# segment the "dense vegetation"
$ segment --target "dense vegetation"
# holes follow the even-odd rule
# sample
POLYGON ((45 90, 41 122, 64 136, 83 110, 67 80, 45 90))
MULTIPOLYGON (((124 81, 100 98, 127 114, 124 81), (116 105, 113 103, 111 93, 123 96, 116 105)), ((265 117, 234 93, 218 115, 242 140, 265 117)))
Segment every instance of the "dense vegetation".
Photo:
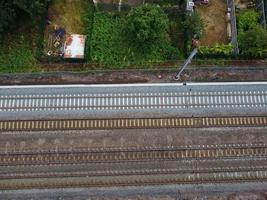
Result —
POLYGON ((259 26, 257 26, 244 32, 239 33, 239 37, 238 35, 239 41, 239 47, 243 56, 247 56, 249 58, 267 58, 267 30, 259 26))
POLYGON ((51 0, 2 0, 0 2, 0 10, 1 8, 0 17, 0 34, 7 29, 16 26, 17 19, 22 16, 24 15, 28 15, 32 17, 33 18, 40 14, 44 12, 48 4, 51 0))
POLYGON ((251 10, 247 11, 243 13, 239 16, 238 24, 239 30, 239 32, 243 32, 256 27, 259 26, 259 17, 260 17, 259 13, 254 10, 251 10))
POLYGON ((261 27, 259 23, 260 16, 259 15, 255 10, 249 10, 244 12, 239 16, 238 25, 238 40, 241 56, 245 56, 248 58, 266 58, 267 56, 267 30, 261 27))
POLYGON ((195 12, 189 15, 186 15, 185 21, 183 22, 183 26, 185 30, 187 35, 190 39, 194 37, 197 38, 201 38, 203 34, 204 27, 204 23, 202 19, 197 11, 195 11, 195 12))
POLYGON ((167 15, 160 9, 162 8, 152 5, 144 5, 133 9, 126 15, 118 15, 109 13, 99 12, 95 13, 92 37, 90 42, 91 50, 90 56, 92 61, 106 66, 119 68, 124 66, 135 65, 147 65, 151 63, 160 62, 171 59, 178 59, 181 55, 178 48, 172 46, 167 34, 167 31, 169 27, 169 21, 167 15))
POLYGON ((233 50, 233 46, 230 44, 222 44, 216 43, 216 44, 210 47, 204 46, 200 46, 198 49, 198 56, 203 57, 209 57, 213 58, 220 57, 228 57, 232 55, 233 50))
MULTIPOLYGON (((191 38, 201 38, 204 31, 204 24, 198 11, 190 14, 184 11, 185 1, 169 0, 152 0, 154 2, 131 8, 130 6, 119 13, 118 10, 100 11, 100 7, 96 8, 91 0, 87 12, 81 16, 85 20, 87 40, 86 49, 86 58, 84 62, 98 64, 107 68, 121 68, 134 65, 142 67, 172 60, 182 59, 190 53, 191 49, 191 38)), ((45 20, 46 13, 48 5, 52 0, 1 0, 0 5, 0 71, 5 72, 26 72, 40 70, 37 66, 39 58, 44 56, 43 52, 45 20)), ((252 9, 241 11, 238 17, 238 40, 241 58, 267 58, 267 30, 259 26, 259 13, 252 9)), ((215 44, 212 46, 199 46, 198 58, 232 58, 233 46, 225 44, 215 44)), ((47 59, 48 62, 54 59, 47 59)), ((60 58, 57 62, 61 62, 60 58)))
POLYGON ((1 12, 0 13, 0 72, 27 72, 34 71, 38 70, 37 65, 37 58, 42 52, 44 22, 44 15, 48 4, 51 0, 2 0, 0 3, 1 12))
POLYGON ((168 17, 163 11, 160 7, 153 5, 144 5, 131 10, 126 17, 126 22, 124 26, 125 33, 130 43, 137 45, 135 46, 144 53, 150 52, 152 47, 156 44, 161 42, 165 39, 169 26, 169 22, 168 17))

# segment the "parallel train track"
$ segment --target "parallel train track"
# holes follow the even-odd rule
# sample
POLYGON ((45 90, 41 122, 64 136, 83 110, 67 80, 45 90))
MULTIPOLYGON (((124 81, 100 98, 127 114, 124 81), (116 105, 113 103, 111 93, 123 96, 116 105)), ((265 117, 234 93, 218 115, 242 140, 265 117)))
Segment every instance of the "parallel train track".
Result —
POLYGON ((31 152, 25 153, 21 152, 17 153, 0 153, 0 166, 34 165, 68 164, 75 163, 105 162, 112 162, 123 161, 127 162, 132 161, 142 161, 161 160, 192 159, 216 159, 231 158, 254 157, 267 157, 267 144, 252 144, 248 146, 237 146, 225 145, 225 147, 217 148, 201 148, 173 149, 165 149, 145 150, 115 151, 105 151, 91 152, 87 150, 79 151, 64 151, 66 152, 59 151, 47 153, 37 152, 31 152))
POLYGON ((262 171, 267 169, 267 158, 253 158, 255 159, 242 158, 234 159, 230 158, 219 160, 213 160, 176 160, 158 161, 139 161, 127 163, 126 162, 98 163, 83 164, 65 165, 64 167, 64 171, 59 171, 58 168, 64 166, 58 165, 53 165, 48 169, 42 166, 34 166, 34 168, 31 166, 10 167, 5 169, 4 171, 0 173, 0 179, 12 179, 35 178, 43 178, 66 177, 74 177, 97 176, 107 176, 130 175, 142 175, 167 174, 190 173, 192 172, 197 173, 222 172, 228 172, 256 170, 262 170, 262 171), (8 171, 13 173, 11 175, 8 171), (253 160, 253 163, 250 162, 253 160))
POLYGON ((195 92, 187 91, 189 92, 145 93, 125 93, 113 94, 106 93, 100 94, 96 93, 92 94, 49 94, 39 95, 35 94, 29 95, 12 95, 0 96, 0 111, 4 112, 32 111, 47 111, 92 110, 123 110, 136 109, 134 110, 147 109, 186 108, 242 108, 265 107, 267 106, 267 91, 245 91, 199 92, 195 92))
POLYGON ((65 188, 69 187, 73 188, 78 187, 103 187, 126 186, 154 185, 177 184, 192 184, 209 183, 236 182, 259 181, 267 181, 267 172, 264 170, 256 170, 250 170, 244 171, 226 172, 204 173, 198 173, 166 174, 146 175, 148 174, 140 175, 130 175, 128 174, 116 176, 106 176, 72 177, 60 177, 48 178, 26 179, 5 179, 0 182, 0 189, 3 190, 31 189, 54 188, 65 188))
MULTIPOLYGON (((30 133, 43 134, 42 131, 81 130, 124 129, 178 128, 241 127, 267 127, 266 109, 267 105, 267 93, 265 84, 234 84, 229 85, 225 84, 208 86, 194 85, 184 86, 180 85, 150 86, 132 86, 90 87, 61 87, 11 88, 0 88, 0 132, 2 138, 7 134, 26 134, 30 133), (223 117, 208 117, 209 112, 213 112, 212 116, 225 116, 223 117), (62 119, 66 116, 72 119, 62 119), (196 115, 191 114, 196 110, 196 115), (166 115, 170 118, 162 118, 166 115), (23 120, 15 120, 19 118, 23 120)), ((266 141, 255 143, 248 142, 246 143, 221 144, 195 145, 184 147, 169 147, 147 148, 104 149, 54 149, 49 151, 25 148, 18 152, 12 151, 12 147, 1 147, 0 156, 0 190, 48 188, 85 187, 142 185, 187 184, 254 181, 267 181, 267 146, 266 141), (171 167, 158 165, 154 162, 176 162, 174 161, 184 162, 187 164, 171 167), (103 165, 114 165, 120 163, 126 168, 115 167, 99 168, 92 166, 103 165), (75 169, 82 165, 89 165, 93 168, 84 171, 75 169), (71 164, 74 168, 68 168, 71 164), (70 171, 64 171, 67 167, 70 171), (39 169, 44 169, 42 173, 39 169), (132 164, 132 168, 128 168, 132 164)))
POLYGON ((210 127, 220 127, 253 126, 267 126, 267 116, 248 116, 244 117, 209 117, 175 118, 154 118, 132 119, 65 119, 43 120, 28 120, 0 121, 0 132, 25 131, 37 131, 69 130, 108 129, 122 129, 155 128, 192 128, 201 127, 205 128, 210 127))
POLYGON ((78 150, 70 152, 63 152, 59 151, 47 153, 29 152, 25 153, 21 152, 15 153, 0 153, 0 166, 16 167, 20 166, 24 168, 26 167, 57 166, 63 168, 69 164, 89 164, 93 165, 119 163, 122 165, 134 165, 137 170, 124 170, 119 168, 111 170, 107 170, 104 166, 104 171, 97 171, 98 167, 92 172, 88 171, 43 173, 36 173, 32 172, 20 174, 13 171, 9 173, 1 174, 0 189, 5 190, 44 188, 89 187, 98 187, 139 185, 184 184, 213 183, 230 182, 257 181, 263 181, 267 180, 266 160, 267 156, 267 144, 260 143, 258 144, 227 144, 216 147, 180 148, 170 150, 169 148, 163 150, 162 148, 137 151, 132 149, 128 151, 105 151, 103 150, 91 152, 84 150, 78 150), (162 162, 178 161, 184 163, 177 166, 173 165, 173 168, 169 168, 152 164, 157 161, 162 162), (223 166, 213 168, 209 165, 204 164, 211 162, 217 163, 224 161, 223 166), (142 163, 147 163, 144 168, 135 166, 139 162, 142 163), (243 166, 236 166, 236 162, 242 162, 243 166), (158 169, 148 169, 151 161, 152 167, 158 169), (186 164, 189 167, 185 168, 186 164))

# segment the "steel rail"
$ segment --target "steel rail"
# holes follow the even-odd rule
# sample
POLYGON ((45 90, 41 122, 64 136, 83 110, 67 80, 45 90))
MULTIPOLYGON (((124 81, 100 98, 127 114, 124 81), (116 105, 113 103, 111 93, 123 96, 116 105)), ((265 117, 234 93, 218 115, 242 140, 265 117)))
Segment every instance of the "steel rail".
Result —
POLYGON ((48 131, 71 130, 86 130, 93 129, 91 130, 104 129, 131 129, 172 128, 197 128, 204 127, 202 128, 213 127, 234 127, 257 126, 255 127, 263 126, 267 126, 267 116, 247 116, 245 117, 200 117, 168 118, 150 118, 134 119, 136 118, 128 119, 65 119, 43 120, 16 120, 0 121, 0 132, 12 132, 21 131, 17 134, 24 134, 20 132, 23 131, 42 131, 48 131))
POLYGON ((112 162, 123 161, 127 162, 132 161, 136 161, 167 160, 171 160, 182 159, 186 160, 191 159, 216 159, 229 158, 254 157, 267 157, 267 147, 265 146, 260 147, 257 145, 254 146, 252 145, 247 147, 223 148, 215 148, 205 149, 201 148, 197 149, 173 150, 155 150, 133 151, 123 152, 119 151, 109 152, 66 152, 41 153, 37 152, 33 152, 30 154, 17 154, 7 153, 5 154, 1 153, 0 158, 0 166, 32 165, 41 165, 62 164, 79 163, 112 162))
POLYGON ((165 174, 192 173, 226 172, 242 171, 255 170, 267 170, 266 159, 257 159, 252 162, 247 160, 237 159, 243 164, 236 166, 237 160, 232 159, 224 159, 220 165, 216 164, 217 161, 210 162, 206 165, 204 160, 198 161, 189 161, 185 164, 179 161, 180 164, 175 164, 179 162, 173 161, 167 161, 167 163, 161 164, 155 164, 156 162, 152 161, 146 164, 137 162, 135 163, 120 163, 120 168, 113 167, 114 163, 104 164, 99 170, 99 164, 91 166, 86 169, 81 170, 76 168, 69 171, 65 168, 61 171, 57 171, 55 167, 53 170, 46 171, 42 170, 33 172, 30 166, 27 170, 19 171, 10 169, 9 172, 5 171, 0 173, 0 179, 12 179, 35 178, 52 178, 56 176, 59 177, 73 177, 96 176, 107 176, 130 175, 142 175, 165 174), (128 167, 133 165, 137 165, 134 167, 128 167))
POLYGON ((208 173, 193 173, 173 174, 145 175, 125 175, 117 176, 81 177, 62 177, 31 179, 19 179, 11 180, 9 179, 1 180, 0 185, 1 190, 33 189, 54 188, 65 188, 72 187, 70 188, 81 187, 103 187, 126 186, 155 185, 176 184, 189 184, 212 183, 231 183, 235 182, 262 181, 267 181, 267 171, 263 170, 258 170, 254 170, 242 171, 228 172, 208 173))
POLYGON ((36 95, 0 96, 0 111, 5 112, 10 111, 14 112, 15 111, 62 110, 86 109, 87 110, 116 109, 128 109, 161 108, 182 108, 189 107, 193 108, 214 107, 267 107, 267 91, 232 91, 230 92, 180 92, 158 93, 139 93, 131 94, 133 93, 116 95, 110 94, 95 94, 85 95, 79 94, 65 95, 61 94, 55 95, 36 95))

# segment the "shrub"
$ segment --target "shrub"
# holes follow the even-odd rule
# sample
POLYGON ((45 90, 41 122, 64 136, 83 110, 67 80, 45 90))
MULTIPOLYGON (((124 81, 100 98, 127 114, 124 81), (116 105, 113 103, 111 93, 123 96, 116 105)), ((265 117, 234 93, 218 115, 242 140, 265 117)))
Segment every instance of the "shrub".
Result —
POLYGON ((267 30, 263 28, 262 28, 258 25, 256 27, 245 32, 239 33, 238 37, 239 47, 242 55, 250 57, 261 58, 267 58, 267 30))
POLYGON ((239 16, 238 24, 239 30, 240 32, 255 28, 257 25, 258 27, 259 21, 259 17, 260 17, 259 13, 254 10, 250 10, 245 12, 239 16))
POLYGON ((185 34, 187 34, 187 37, 191 40, 195 35, 198 38, 202 37, 204 28, 204 23, 199 13, 197 12, 193 12, 195 13, 187 14, 184 23, 183 21, 183 26, 185 30, 185 34))
POLYGON ((213 56, 220 57, 228 57, 232 55, 234 47, 230 44, 224 45, 226 44, 220 44, 216 43, 215 45, 210 47, 206 46, 200 46, 198 49, 198 55, 203 56, 210 56, 215 57, 213 56))

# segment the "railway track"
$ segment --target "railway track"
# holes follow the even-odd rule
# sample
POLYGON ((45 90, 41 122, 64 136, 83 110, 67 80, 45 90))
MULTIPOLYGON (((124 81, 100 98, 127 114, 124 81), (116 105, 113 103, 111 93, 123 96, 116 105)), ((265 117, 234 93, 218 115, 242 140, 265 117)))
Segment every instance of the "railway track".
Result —
POLYGON ((245 117, 208 117, 166 118, 155 118, 133 119, 72 119, 38 120, 30 120, 0 121, 0 132, 25 131, 39 131, 68 130, 99 129, 118 129, 159 128, 179 128, 218 127, 224 127, 247 126, 267 126, 267 116, 247 116, 245 117))
POLYGON ((147 109, 182 108, 240 108, 267 107, 267 91, 237 91, 199 92, 185 91, 187 92, 138 93, 121 93, 117 94, 107 93, 97 94, 99 93, 91 94, 49 94, 39 95, 35 94, 27 95, 0 95, 0 111, 4 112, 34 111, 61 111, 68 110, 66 111, 75 110, 115 110, 119 109, 123 110, 136 109, 134 110, 147 109))
MULTIPOLYGON (((246 149, 249 155, 244 152, 239 152, 243 155, 233 157, 223 151, 226 155, 217 157, 220 160, 208 160, 212 157, 208 157, 195 158, 191 160, 188 159, 184 161, 180 160, 179 163, 172 161, 170 157, 156 165, 155 164, 157 159, 149 160, 145 157, 140 166, 138 159, 133 162, 121 162, 119 161, 106 163, 93 164, 85 171, 77 170, 77 161, 74 171, 65 171, 63 163, 60 164, 61 171, 53 170, 53 165, 49 164, 51 172, 32 172, 29 166, 28 173, 19 173, 15 170, 11 168, 4 168, 10 172, 1 173, 0 190, 9 190, 46 188, 47 189, 51 188, 100 187, 131 186, 177 184, 194 184, 213 183, 236 182, 259 181, 267 181, 266 156, 259 154, 258 150, 246 149), (112 168, 112 165, 119 165, 122 167, 112 168), (96 165, 105 165, 102 168, 96 165), (252 153, 258 154, 253 156, 252 153)), ((35 163, 36 167, 40 167, 39 163, 35 163)), ((22 168, 28 168, 25 164, 22 168)))
MULTIPOLYGON (((191 145, 176 147, 172 146, 143 148, 133 144, 134 147, 114 148, 79 149, 77 144, 70 148, 66 145, 62 146, 67 149, 55 148, 46 151, 47 146, 28 145, 32 138, 21 134, 35 134, 37 140, 40 134, 42 141, 56 141, 57 135, 50 134, 42 135, 46 131, 52 132, 68 130, 101 130, 120 129, 187 128, 232 127, 258 127, 262 129, 252 129, 258 137, 267 127, 267 96, 266 83, 252 83, 240 84, 230 83, 232 84, 184 85, 173 84, 149 85, 98 86, 62 87, 37 86, 11 87, 0 87, 0 134, 6 146, 0 147, 0 190, 7 190, 46 188, 95 187, 182 184, 219 183, 224 182, 267 181, 267 143, 256 138, 249 142, 242 139, 240 143, 224 144, 224 137, 216 144, 197 145, 197 140, 191 145), (7 138, 16 138, 14 142, 10 143, 7 138), (161 163, 174 162, 168 166, 161 163), (90 166, 86 168, 80 168, 83 166, 90 166), (19 148, 14 148, 18 144, 19 148)), ((212 138, 208 141, 213 142, 212 138)))
POLYGON ((164 160, 189 159, 220 159, 224 158, 261 157, 267 157, 267 148, 266 144, 252 144, 248 146, 236 146, 231 148, 227 147, 217 148, 200 148, 175 149, 169 150, 171 149, 162 150, 164 149, 152 150, 153 149, 145 150, 115 151, 106 151, 91 152, 87 150, 79 151, 64 151, 66 152, 59 151, 47 153, 35 152, 21 153, 23 152, 15 153, 0 153, 0 166, 34 165, 68 164, 74 163, 107 162, 112 162, 125 161, 123 162, 138 161, 164 160))
POLYGON ((189 160, 185 161, 179 160, 172 160, 157 162, 159 161, 140 161, 128 163, 123 162, 109 163, 102 163, 80 164, 71 165, 63 166, 51 166, 48 170, 41 166, 35 166, 33 167, 29 166, 11 167, 7 168, 0 172, 0 179, 12 179, 35 178, 43 178, 66 177, 74 177, 97 176, 107 176, 130 175, 142 175, 167 174, 190 173, 198 173, 221 172, 232 172, 239 171, 258 170, 262 170, 262 171, 267 169, 267 158, 254 158, 252 163, 250 159, 233 159, 229 159, 223 159, 219 162, 215 160, 189 160), (58 171, 59 167, 64 167, 64 170, 59 170, 58 171))
POLYGON ((210 183, 235 182, 258 181, 263 181, 267 180, 267 172, 260 170, 247 170, 249 171, 229 172, 207 173, 194 173, 172 174, 146 175, 131 175, 109 176, 100 176, 96 177, 92 176, 86 177, 62 177, 30 179, 9 179, 1 180, 0 185, 1 190, 33 189, 40 188, 40 189, 47 188, 65 188, 69 187, 73 188, 78 187, 103 187, 126 186, 154 185, 177 184, 191 184, 210 183))

